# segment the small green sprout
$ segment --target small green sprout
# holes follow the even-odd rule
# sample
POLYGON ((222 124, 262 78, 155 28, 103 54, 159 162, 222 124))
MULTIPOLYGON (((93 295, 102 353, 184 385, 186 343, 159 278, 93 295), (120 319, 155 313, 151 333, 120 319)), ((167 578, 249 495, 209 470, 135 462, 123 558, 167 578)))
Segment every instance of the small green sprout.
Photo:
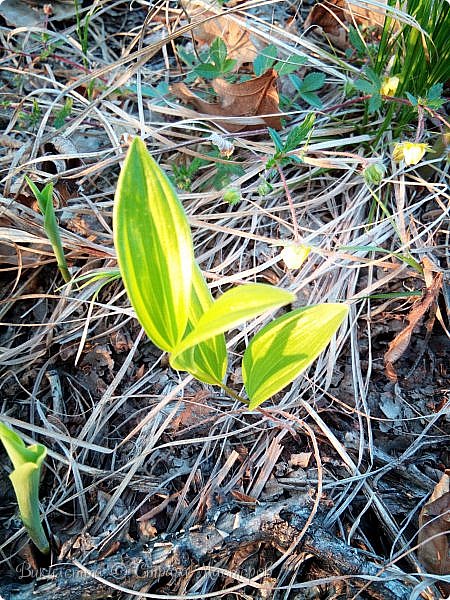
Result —
POLYGON ((253 63, 254 72, 256 76, 260 76, 266 72, 267 70, 272 68, 277 72, 279 76, 291 74, 299 69, 306 61, 306 56, 295 54, 290 55, 286 60, 277 59, 278 50, 274 43, 264 48, 256 57, 253 63))
POLYGON ((194 256, 192 235, 184 209, 169 180, 149 154, 143 141, 136 137, 129 150, 118 181, 114 205, 114 240, 120 270, 126 291, 138 318, 149 338, 161 349, 170 353, 169 361, 173 369, 189 373, 202 382, 220 386, 231 396, 244 402, 252 409, 293 381, 324 349, 348 313, 347 304, 322 304, 291 311, 271 322, 254 337, 243 356, 244 384, 249 400, 244 400, 224 384, 228 361, 224 333, 268 311, 272 311, 295 301, 294 293, 264 284, 249 284, 231 288, 214 300, 194 256))
POLYGON ((68 97, 65 102, 63 107, 58 111, 56 112, 54 121, 53 126, 57 129, 61 128, 64 124, 66 120, 70 115, 72 110, 73 104, 73 98, 68 97))
POLYGON ((227 47, 225 43, 221 38, 217 37, 211 44, 208 57, 206 61, 195 66, 194 71, 196 75, 205 79, 212 79, 222 77, 233 70, 237 62, 235 59, 227 59, 227 47))
POLYGON ((43 554, 48 554, 50 550, 49 543, 41 523, 39 508, 39 488, 41 468, 47 452, 46 447, 38 443, 26 447, 20 436, 0 421, 0 438, 13 465, 14 469, 9 477, 13 485, 19 509, 21 519, 32 541, 43 554))
POLYGON ((284 142, 278 132, 272 128, 268 128, 269 133, 275 146, 275 154, 269 160, 265 166, 269 169, 278 166, 283 166, 292 162, 302 163, 301 157, 290 153, 299 148, 300 144, 309 138, 315 121, 315 114, 309 113, 301 124, 291 129, 285 141, 284 142))
POLYGON ((71 278, 66 261, 56 219, 53 202, 53 185, 50 181, 41 191, 26 175, 25 177, 26 181, 33 193, 38 203, 39 208, 44 217, 44 228, 51 244, 56 258, 58 267, 66 283, 70 281, 71 278))
POLYGON ((229 205, 233 206, 240 202, 241 198, 241 195, 240 190, 234 187, 230 187, 224 191, 223 198, 223 200, 229 204, 229 205))
POLYGON ((325 85, 326 76, 324 73, 316 72, 311 72, 305 76, 303 80, 294 74, 289 75, 289 78, 297 93, 296 97, 298 96, 309 105, 315 108, 322 108, 323 104, 319 97, 315 92, 321 89, 325 85))

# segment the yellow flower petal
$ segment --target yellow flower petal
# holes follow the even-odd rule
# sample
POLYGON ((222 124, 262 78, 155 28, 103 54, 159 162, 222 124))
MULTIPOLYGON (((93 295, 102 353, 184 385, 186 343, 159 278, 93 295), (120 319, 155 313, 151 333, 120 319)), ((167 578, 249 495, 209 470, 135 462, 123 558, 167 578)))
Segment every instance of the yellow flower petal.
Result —
POLYGON ((407 165, 414 165, 418 163, 423 157, 425 153, 430 149, 428 144, 424 143, 412 142, 402 142, 396 144, 393 150, 392 156, 394 160, 399 161, 403 160, 407 165))
POLYGON ((380 91, 381 95, 388 96, 394 96, 400 82, 399 78, 395 76, 391 77, 385 77, 381 86, 380 91))
POLYGON ((306 259, 310 252, 311 247, 304 245, 290 244, 285 246, 280 254, 280 258, 282 258, 288 269, 299 269, 302 265, 306 259))

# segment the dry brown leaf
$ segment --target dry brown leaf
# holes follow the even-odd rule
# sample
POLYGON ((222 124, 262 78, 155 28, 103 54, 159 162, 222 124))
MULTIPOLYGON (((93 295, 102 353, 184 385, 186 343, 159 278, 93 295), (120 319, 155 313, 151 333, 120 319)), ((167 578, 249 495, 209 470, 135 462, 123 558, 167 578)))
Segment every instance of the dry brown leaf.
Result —
POLYGON ((289 461, 290 466, 295 467, 307 468, 312 456, 312 452, 303 452, 295 454, 291 454, 289 461))
MULTIPOLYGON (((279 113, 279 99, 276 82, 277 74, 273 69, 269 69, 262 76, 240 83, 233 84, 219 78, 212 81, 212 86, 218 97, 218 103, 206 102, 195 94, 183 83, 172 84, 171 90, 180 100, 192 104, 197 110, 214 117, 246 117, 261 116, 265 124, 274 129, 282 129, 279 113)), ((261 128, 258 124, 253 125, 238 123, 217 118, 217 122, 225 129, 230 132, 247 131, 261 128)))
POLYGON ((347 32, 347 23, 353 24, 355 22, 364 26, 374 25, 381 28, 383 26, 385 17, 384 12, 375 11, 368 3, 365 8, 363 3, 355 4, 346 0, 328 0, 323 2, 319 2, 312 7, 305 21, 304 26, 305 30, 313 26, 318 26, 337 47, 344 48, 348 47, 347 32))
POLYGON ((408 324, 391 342, 384 358, 386 373, 391 381, 396 382, 398 378, 393 365, 404 353, 408 347, 410 342, 411 336, 415 327, 420 321, 428 309, 437 303, 437 298, 442 287, 443 277, 442 273, 434 273, 431 281, 423 297, 418 301, 414 303, 408 316, 408 324))
POLYGON ((227 57, 237 61, 234 70, 238 70, 243 63, 253 62, 258 52, 258 51, 250 37, 249 31, 242 27, 228 16, 224 15, 220 16, 221 9, 218 5, 214 7, 217 11, 211 12, 211 3, 203 2, 199 0, 184 2, 184 8, 192 23, 198 22, 198 26, 195 27, 192 32, 195 40, 201 45, 210 45, 218 36, 222 39, 227 47, 228 52, 227 57), (209 19, 217 14, 216 18, 209 19))
MULTIPOLYGON (((436 486, 430 498, 421 511, 419 518, 419 526, 418 541, 419 545, 418 554, 419 559, 428 572, 447 576, 450 572, 449 542, 450 520, 450 477, 446 472, 436 486)), ((450 585, 441 584, 447 595, 450 594, 450 585)))

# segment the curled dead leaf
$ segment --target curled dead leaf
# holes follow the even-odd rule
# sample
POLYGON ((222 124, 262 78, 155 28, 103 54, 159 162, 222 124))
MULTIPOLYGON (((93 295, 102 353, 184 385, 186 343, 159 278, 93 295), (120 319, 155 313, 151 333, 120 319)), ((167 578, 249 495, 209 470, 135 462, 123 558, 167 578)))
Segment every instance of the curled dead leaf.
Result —
MULTIPOLYGON (((407 318, 409 324, 392 340, 384 357, 385 367, 387 376, 391 381, 396 382, 398 378, 393 365, 404 353, 407 349, 409 345, 413 331, 429 308, 432 307, 436 308, 437 298, 442 287, 443 277, 442 273, 434 273, 431 281, 427 288, 425 293, 421 299, 414 303, 407 318)), ((434 319, 434 312, 430 318, 434 319)))
POLYGON ((214 120, 229 132, 247 131, 261 128, 259 124, 250 124, 234 121, 229 117, 251 117, 260 116, 265 124, 270 127, 278 130, 282 128, 279 110, 279 97, 276 84, 277 74, 273 69, 269 69, 263 75, 247 81, 233 84, 219 78, 213 80, 212 85, 218 97, 218 102, 214 103, 207 102, 195 94, 183 83, 172 84, 171 89, 175 96, 184 102, 192 104, 198 111, 214 117, 214 120))
POLYGON ((328 0, 316 3, 311 9, 305 21, 304 26, 305 30, 313 26, 319 27, 336 46, 340 48, 348 48, 347 33, 347 23, 352 24, 356 23, 365 26, 374 26, 383 27, 385 16, 385 11, 381 8, 375 7, 367 3, 362 2, 354 3, 347 0, 328 0))
POLYGON ((221 7, 217 3, 205 2, 198 0, 193 1, 190 0, 183 2, 184 9, 190 19, 191 23, 199 23, 192 31, 195 41, 202 45, 209 45, 218 37, 223 40, 227 48, 227 58, 237 60, 234 70, 238 70, 243 63, 253 62, 258 52, 257 48, 251 39, 249 31, 230 16, 222 13, 221 7), (214 13, 210 10, 214 7, 214 13))
MULTIPOLYGON (((419 516, 419 524, 418 541, 419 545, 418 554, 419 559, 427 571, 435 574, 446 575, 450 573, 449 539, 450 523, 450 477, 446 472, 439 481, 427 503, 423 507, 419 516)), ((441 584, 446 595, 450 594, 450 585, 441 584)))

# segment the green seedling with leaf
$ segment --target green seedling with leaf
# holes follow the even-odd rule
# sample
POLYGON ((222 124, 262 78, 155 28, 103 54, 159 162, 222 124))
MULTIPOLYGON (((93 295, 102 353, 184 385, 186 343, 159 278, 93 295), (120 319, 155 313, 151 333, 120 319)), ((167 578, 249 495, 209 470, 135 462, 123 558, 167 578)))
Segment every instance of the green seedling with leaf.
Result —
POLYGON ((293 99, 295 101, 299 97, 309 105, 315 108, 322 108, 323 104, 316 92, 322 88, 325 84, 326 76, 324 73, 316 72, 311 72, 301 79, 295 74, 288 75, 290 80, 296 90, 296 94, 293 99))
POLYGON ((230 73, 234 68, 237 62, 235 59, 228 59, 227 56, 228 49, 225 43, 221 38, 217 37, 212 43, 209 50, 209 54, 205 62, 199 64, 194 67, 194 73, 199 77, 206 79, 212 79, 222 77, 226 74, 230 73))
POLYGON ((272 68, 277 72, 279 76, 283 75, 287 75, 294 72, 300 68, 307 60, 306 56, 295 54, 290 55, 286 60, 277 59, 278 53, 278 49, 274 44, 270 44, 261 51, 255 58, 253 62, 253 67, 256 77, 264 74, 267 70, 272 68))
POLYGON ((284 142, 279 134, 275 129, 267 128, 275 147, 275 152, 265 165, 268 169, 277 166, 284 166, 290 163, 301 163, 303 162, 300 156, 291 153, 299 148, 300 145, 308 139, 312 131, 315 120, 315 114, 309 113, 301 124, 291 129, 284 142))
POLYGON ((44 555, 50 552, 49 543, 42 526, 39 508, 39 488, 41 469, 47 451, 44 445, 38 444, 26 446, 20 436, 0 421, 0 438, 13 465, 14 469, 9 476, 14 489, 22 522, 34 544, 44 555))
POLYGON ((51 182, 46 184, 42 191, 25 175, 26 181, 34 195, 38 203, 39 208, 44 218, 44 229, 52 246, 57 262, 58 267, 66 283, 70 281, 71 278, 66 261, 54 209, 53 200, 53 185, 51 182))
POLYGON ((170 364, 176 370, 188 372, 202 382, 220 386, 230 395, 247 403, 252 410, 294 380, 324 349, 348 313, 348 305, 334 303, 305 307, 285 314, 262 328, 250 343, 243 356, 243 374, 248 403, 224 384, 227 367, 227 355, 224 333, 268 311, 273 311, 294 301, 294 294, 266 284, 248 284, 232 288, 214 300, 194 256, 192 236, 186 214, 169 180, 149 154, 143 141, 136 137, 128 152, 118 182, 114 206, 114 240, 120 270, 128 296, 139 320, 148 336, 156 346, 170 354, 170 364))

